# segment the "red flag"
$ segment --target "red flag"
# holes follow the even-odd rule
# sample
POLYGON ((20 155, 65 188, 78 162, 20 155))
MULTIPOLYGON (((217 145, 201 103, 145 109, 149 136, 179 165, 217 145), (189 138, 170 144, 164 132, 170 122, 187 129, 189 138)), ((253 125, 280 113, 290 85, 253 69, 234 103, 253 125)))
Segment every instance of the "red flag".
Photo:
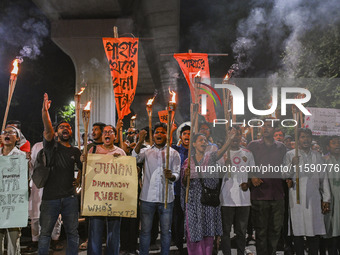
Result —
POLYGON ((104 47, 109 64, 111 72, 115 98, 116 106, 118 114, 119 119, 123 119, 126 114, 127 116, 130 112, 130 106, 134 98, 137 84, 138 76, 138 38, 103 38, 104 47))
POLYGON ((166 110, 161 110, 163 111, 158 111, 159 118, 160 122, 167 124, 168 120, 168 111, 166 110))
MULTIPOLYGON (((203 80, 210 80, 210 75, 208 59, 208 54, 198 53, 183 53, 179 54, 174 54, 174 57, 177 61, 186 79, 190 89, 192 99, 194 99, 194 87, 191 81, 194 81, 194 78, 200 70, 200 75, 202 79, 202 82, 207 83, 207 82, 203 80)), ((208 95, 207 100, 207 114, 204 116, 207 122, 213 122, 214 119, 216 119, 216 115, 214 105, 213 99, 208 95)), ((196 101, 200 106, 201 100, 201 95, 206 93, 202 90, 198 89, 198 101, 196 101)), ((203 88, 211 92, 210 88, 205 87, 203 88)), ((198 111, 201 112, 201 110, 198 111)))

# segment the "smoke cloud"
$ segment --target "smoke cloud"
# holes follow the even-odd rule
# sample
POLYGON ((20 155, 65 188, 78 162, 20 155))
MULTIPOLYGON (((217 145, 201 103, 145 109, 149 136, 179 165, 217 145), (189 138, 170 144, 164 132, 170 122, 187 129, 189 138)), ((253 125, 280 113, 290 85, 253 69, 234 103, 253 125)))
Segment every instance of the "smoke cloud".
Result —
POLYGON ((20 5, 20 6, 16 4, 15 6, 10 4, 3 12, 0 19, 0 36, 2 39, 2 47, 0 50, 5 50, 7 46, 18 47, 18 53, 21 55, 18 57, 26 57, 31 59, 35 59, 41 54, 41 50, 40 50, 43 45, 44 39, 49 35, 49 31, 48 24, 45 17, 35 8, 30 5, 24 4, 20 5), (29 9, 27 12, 27 7, 29 9))
POLYGON ((235 59, 238 64, 241 71, 247 71, 256 62, 256 58, 261 58, 261 54, 265 51, 270 54, 274 61, 280 62, 282 51, 289 50, 290 54, 285 58, 286 66, 281 62, 279 67, 288 73, 292 73, 287 67, 294 69, 297 65, 299 56, 303 48, 301 39, 306 33, 311 31, 316 28, 321 29, 329 24, 333 24, 339 21, 340 6, 338 0, 326 0, 322 1, 314 0, 296 0, 292 1, 280 0, 275 0, 271 1, 249 1, 252 5, 248 17, 243 19, 238 22, 237 31, 237 37, 232 46, 235 59))

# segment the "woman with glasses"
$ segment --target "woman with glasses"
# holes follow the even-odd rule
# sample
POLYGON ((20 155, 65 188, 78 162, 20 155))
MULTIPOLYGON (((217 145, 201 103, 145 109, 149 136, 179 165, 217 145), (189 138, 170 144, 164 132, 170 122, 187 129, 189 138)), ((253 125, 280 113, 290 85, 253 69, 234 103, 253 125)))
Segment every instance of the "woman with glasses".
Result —
MULTIPOLYGON (((17 149, 16 145, 20 140, 20 135, 21 135, 20 131, 16 128, 12 126, 7 126, 5 130, 1 134, 1 141, 3 145, 0 149, 0 156, 24 155, 26 155, 26 153, 17 149)), ((6 229, 0 229, 0 254, 4 254, 3 248, 4 246, 4 238, 7 232, 7 255, 15 255, 20 254, 20 228, 8 228, 6 229)))
MULTIPOLYGON (((105 254, 110 255, 119 255, 120 233, 121 217, 115 217, 92 216, 89 220, 89 229, 88 250, 88 254, 93 255, 102 255, 102 240, 103 232, 106 224, 107 231, 106 250, 105 254)), ((94 146, 89 150, 89 154, 94 153, 99 154, 103 154, 117 156, 126 156, 125 152, 120 148, 114 145, 115 137, 117 134, 116 128, 110 125, 106 125, 103 130, 102 134, 102 138, 103 144, 94 146)))

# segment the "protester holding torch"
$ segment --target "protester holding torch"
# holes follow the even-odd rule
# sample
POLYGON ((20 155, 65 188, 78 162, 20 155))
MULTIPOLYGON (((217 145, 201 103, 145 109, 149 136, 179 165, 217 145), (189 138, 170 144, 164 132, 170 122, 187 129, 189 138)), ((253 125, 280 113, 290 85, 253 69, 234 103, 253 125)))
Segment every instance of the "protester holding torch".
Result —
POLYGON ((294 249, 297 255, 304 255, 305 243, 304 239, 307 239, 308 254, 318 254, 320 237, 326 234, 323 214, 328 213, 330 209, 331 194, 326 172, 320 171, 313 171, 323 164, 324 162, 320 153, 311 149, 312 139, 312 130, 305 128, 300 128, 297 132, 297 139, 296 144, 299 148, 297 157, 294 150, 287 152, 284 161, 284 165, 293 169, 289 172, 285 172, 285 176, 290 179, 289 184, 289 202, 290 218, 293 237, 294 249), (297 194, 297 179, 296 177, 299 172, 299 187, 300 191, 297 194), (296 170, 293 170, 296 165, 296 170), (299 200, 297 199, 299 193, 299 200))
POLYGON ((137 163, 144 163, 143 182, 140 198, 140 215, 141 221, 140 244, 140 254, 143 255, 149 254, 149 250, 153 218, 156 211, 158 212, 160 218, 161 236, 161 254, 167 254, 170 248, 171 238, 171 229, 174 195, 173 183, 179 179, 181 160, 177 151, 172 148, 169 148, 169 165, 167 170, 166 167, 166 157, 167 126, 163 123, 156 123, 154 127, 154 133, 153 135, 154 145, 148 148, 142 148, 147 133, 144 129, 140 133, 138 142, 131 155, 137 158, 137 163), (168 188, 167 207, 165 208, 165 193, 166 180, 168 180, 168 188))

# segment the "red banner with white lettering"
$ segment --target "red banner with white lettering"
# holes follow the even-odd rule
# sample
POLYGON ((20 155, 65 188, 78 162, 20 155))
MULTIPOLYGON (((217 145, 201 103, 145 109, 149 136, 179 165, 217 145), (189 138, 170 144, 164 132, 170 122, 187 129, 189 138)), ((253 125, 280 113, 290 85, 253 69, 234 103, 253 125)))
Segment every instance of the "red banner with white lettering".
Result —
POLYGON ((127 115, 130 113, 130 106, 134 98, 137 84, 138 76, 138 38, 103 38, 103 42, 105 51, 109 64, 111 72, 113 86, 116 105, 117 110, 119 119, 123 119, 127 115))
MULTIPOLYGON (((208 54, 200 53, 181 53, 179 54, 174 54, 174 57, 177 61, 185 77, 190 89, 191 95, 192 100, 194 101, 194 94, 195 94, 193 82, 194 82, 194 78, 200 70, 201 82, 209 84, 210 82, 210 75, 208 59, 208 54)), ((213 100, 208 94, 207 99, 207 114, 204 116, 207 122, 213 122, 214 119, 216 119, 216 114, 213 100)), ((204 90, 198 89, 197 93, 199 98, 195 102, 199 104, 199 112, 201 112, 201 95, 206 93, 204 90)), ((206 87, 203 88, 211 93, 210 89, 206 87)))

